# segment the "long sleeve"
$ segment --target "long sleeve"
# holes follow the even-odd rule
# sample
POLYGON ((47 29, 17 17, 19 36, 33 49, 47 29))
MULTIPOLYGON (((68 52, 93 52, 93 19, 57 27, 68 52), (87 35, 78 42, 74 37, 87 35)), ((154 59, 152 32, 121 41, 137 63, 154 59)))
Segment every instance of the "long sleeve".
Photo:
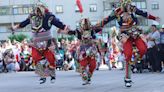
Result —
POLYGON ((77 28, 75 31, 68 31, 68 35, 74 35, 79 39, 81 39, 81 34, 77 28))
POLYGON ((101 29, 103 28, 96 28, 98 29, 94 29, 91 31, 91 35, 93 39, 97 39, 96 38, 95 34, 103 30, 101 29))
POLYGON ((96 33, 93 29, 91 33, 92 39, 96 39, 95 33, 96 33))
POLYGON ((21 28, 22 28, 28 25, 29 23, 30 25, 30 18, 27 18, 27 19, 20 23, 19 26, 21 28))
POLYGON ((96 25, 98 25, 102 27, 103 27, 108 23, 113 20, 117 18, 116 17, 115 15, 109 15, 109 16, 105 18, 96 25))
POLYGON ((68 35, 76 35, 76 31, 68 31, 68 35))
POLYGON ((56 27, 61 29, 64 30, 66 26, 67 25, 65 25, 58 19, 53 15, 53 20, 52 18, 51 24, 56 26, 56 27))
POLYGON ((156 17, 150 14, 148 14, 148 12, 143 11, 137 8, 136 9, 135 13, 138 15, 142 16, 148 19, 156 20, 156 17))
POLYGON ((101 29, 103 28, 98 28, 93 31, 96 33, 97 33, 103 30, 101 29))

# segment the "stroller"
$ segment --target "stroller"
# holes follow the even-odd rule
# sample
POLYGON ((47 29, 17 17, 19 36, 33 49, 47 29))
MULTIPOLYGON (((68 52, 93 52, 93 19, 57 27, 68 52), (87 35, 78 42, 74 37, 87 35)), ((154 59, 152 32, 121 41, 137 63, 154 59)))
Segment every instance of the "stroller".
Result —
POLYGON ((144 56, 140 61, 139 58, 139 52, 135 46, 133 46, 133 53, 131 61, 132 61, 131 69, 133 73, 143 73, 144 68, 145 69, 148 69, 148 63, 146 62, 144 56))
POLYGON ((63 70, 63 62, 64 60, 60 54, 61 53, 58 53, 54 56, 56 56, 56 69, 63 70))

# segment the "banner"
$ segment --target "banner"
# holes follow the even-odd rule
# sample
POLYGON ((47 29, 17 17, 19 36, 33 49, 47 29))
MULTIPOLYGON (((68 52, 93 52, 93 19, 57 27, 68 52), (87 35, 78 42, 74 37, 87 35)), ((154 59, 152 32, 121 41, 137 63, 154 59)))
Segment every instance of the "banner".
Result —
POLYGON ((79 9, 79 12, 82 13, 83 12, 83 8, 80 0, 76 0, 76 3, 79 9))

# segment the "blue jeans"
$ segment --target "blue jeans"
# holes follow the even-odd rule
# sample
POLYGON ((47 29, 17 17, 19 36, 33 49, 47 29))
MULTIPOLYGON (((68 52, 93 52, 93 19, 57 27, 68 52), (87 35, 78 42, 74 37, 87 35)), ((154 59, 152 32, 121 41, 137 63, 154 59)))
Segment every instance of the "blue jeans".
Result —
POLYGON ((0 63, 0 72, 2 72, 3 66, 4 65, 0 63))
POLYGON ((10 71, 15 71, 15 64, 14 63, 10 63, 6 65, 6 67, 10 73, 10 71))

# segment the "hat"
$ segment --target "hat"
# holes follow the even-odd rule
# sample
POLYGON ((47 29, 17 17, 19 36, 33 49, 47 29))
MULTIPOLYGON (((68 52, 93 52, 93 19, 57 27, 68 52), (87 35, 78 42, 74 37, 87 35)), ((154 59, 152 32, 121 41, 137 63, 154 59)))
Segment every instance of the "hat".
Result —
POLYGON ((132 1, 130 0, 120 0, 121 6, 124 7, 128 4, 131 4, 132 1))
POLYGON ((164 24, 163 23, 162 28, 164 28, 164 24))
POLYGON ((38 4, 36 5, 34 11, 36 14, 38 9, 42 14, 43 15, 45 15, 45 13, 49 12, 48 8, 42 3, 38 2, 40 3, 36 3, 38 4))

